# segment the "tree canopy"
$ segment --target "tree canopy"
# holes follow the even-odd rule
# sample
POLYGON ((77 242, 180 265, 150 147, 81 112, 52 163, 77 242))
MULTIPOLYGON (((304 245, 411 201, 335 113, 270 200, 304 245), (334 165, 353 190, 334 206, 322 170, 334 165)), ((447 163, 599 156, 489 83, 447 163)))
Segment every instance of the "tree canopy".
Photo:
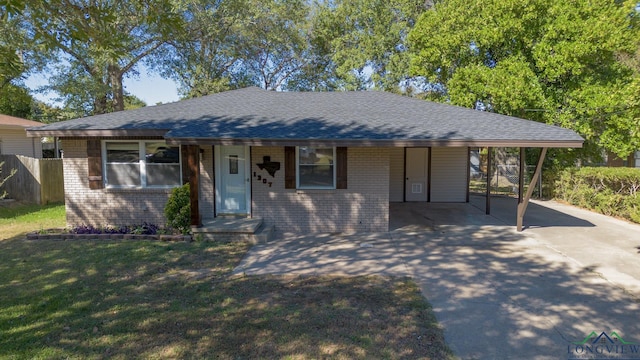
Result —
POLYGON ((9 1, 0 2, 0 88, 21 75, 24 71, 24 65, 20 55, 20 50, 24 47, 25 38, 23 30, 16 15, 18 15, 22 12, 24 4, 15 0, 9 1))
POLYGON ((24 14, 28 30, 34 38, 39 40, 50 53, 48 70, 54 75, 50 77, 49 88, 60 94, 61 100, 86 114, 95 114, 123 110, 125 106, 123 77, 135 74, 137 64, 165 43, 168 32, 173 23, 175 15, 171 1, 131 0, 124 1, 114 0, 101 1, 81 0, 64 0, 57 2, 51 2, 36 0, 26 0, 26 7, 24 14))
MULTIPOLYGON (((39 46, 24 50, 30 54, 39 54, 46 59, 49 82, 45 89, 55 92, 67 108, 74 109, 81 114, 95 114, 124 109, 123 77, 136 76, 140 62, 145 62, 151 69, 177 81, 183 97, 200 96, 229 89, 251 85, 277 90, 311 90, 380 89, 400 92, 408 76, 407 35, 421 12, 427 9, 423 0, 356 0, 311 1, 297 0, 228 0, 211 2, 207 0, 130 0, 118 1, 64 0, 52 3, 35 0, 5 0, 4 7, 19 15, 20 26, 11 27, 28 34, 39 46)), ((26 69, 36 73, 42 69, 26 69)))
POLYGON ((246 10, 245 0, 231 0, 215 2, 204 0, 184 0, 176 2, 176 10, 179 15, 179 22, 171 30, 166 47, 161 48, 157 55, 151 59, 153 67, 163 75, 176 81, 179 86, 179 91, 182 96, 188 98, 201 96, 226 90, 244 85, 243 81, 234 76, 233 71, 236 60, 234 47, 235 37, 235 28, 246 10))
POLYGON ((2 86, 0 86, 0 114, 8 115, 23 118, 31 118, 32 111, 31 110, 33 99, 26 88, 9 83, 2 86))
POLYGON ((33 50, 36 46, 34 41, 28 35, 25 29, 21 15, 24 10, 25 3, 20 0, 5 0, 0 2, 0 114, 4 114, 24 118, 32 118, 32 107, 34 100, 28 88, 23 85, 21 81, 25 73, 31 68, 39 68, 41 58, 37 56, 30 56, 29 50, 33 50))
POLYGON ((540 121, 574 129, 587 139, 586 148, 595 154, 606 148, 622 157, 640 147, 640 36, 635 1, 509 0, 464 1, 460 0, 219 0, 62 0, 56 3, 38 0, 0 0, 0 85, 12 86, 0 90, 13 93, 24 113, 25 89, 20 80, 26 74, 46 71, 49 82, 46 87, 59 95, 65 109, 53 110, 31 104, 32 117, 49 116, 54 119, 102 113, 143 105, 123 89, 123 79, 137 76, 140 64, 179 83, 181 97, 194 97, 251 85, 273 90, 325 91, 340 90, 382 90, 421 96, 438 101, 540 121))
POLYGON ((182 26, 174 28, 174 34, 169 41, 170 47, 164 49, 154 63, 164 74, 178 81, 183 95, 189 97, 250 85, 275 90, 305 90, 378 89, 396 91, 408 76, 408 60, 405 41, 419 14, 425 10, 424 1, 412 0, 383 1, 379 0, 344 0, 311 2, 302 0, 230 0, 212 3, 205 0, 186 0, 178 2, 178 8, 182 16, 182 26))
POLYGON ((350 90, 376 89, 397 92, 402 92, 401 87, 406 87, 409 76, 409 60, 406 41, 409 32, 415 24, 418 18, 429 6, 430 1, 416 0, 336 0, 323 16, 324 27, 320 30, 328 34, 330 58, 335 65, 335 74, 343 88, 350 90))
POLYGON ((436 3, 432 10, 424 13, 408 37, 412 51, 411 74, 424 77, 428 97, 458 105, 527 118, 574 129, 587 139, 587 148, 602 147, 623 156, 640 147, 638 92, 639 80, 637 72, 620 60, 621 55, 634 53, 638 46, 638 28, 635 3, 604 0, 584 1, 556 0, 488 0, 481 2, 471 2, 460 0, 443 0, 436 3))

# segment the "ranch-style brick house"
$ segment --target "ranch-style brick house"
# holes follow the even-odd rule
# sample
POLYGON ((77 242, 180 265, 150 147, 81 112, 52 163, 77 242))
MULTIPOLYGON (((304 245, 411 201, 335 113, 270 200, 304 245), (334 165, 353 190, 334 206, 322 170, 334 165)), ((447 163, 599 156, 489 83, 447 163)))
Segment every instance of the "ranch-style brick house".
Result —
POLYGON ((192 225, 198 226, 219 216, 232 214, 261 219, 266 224, 286 232, 375 232, 389 230, 389 202, 469 202, 469 147, 518 147, 522 148, 581 147, 583 139, 571 130, 517 118, 442 104, 376 91, 344 92, 273 92, 251 87, 167 104, 70 120, 28 130, 29 137, 53 136, 61 138, 63 149, 67 223, 72 224, 114 225, 147 222, 165 224, 163 209, 172 189, 184 183, 191 183, 192 225))

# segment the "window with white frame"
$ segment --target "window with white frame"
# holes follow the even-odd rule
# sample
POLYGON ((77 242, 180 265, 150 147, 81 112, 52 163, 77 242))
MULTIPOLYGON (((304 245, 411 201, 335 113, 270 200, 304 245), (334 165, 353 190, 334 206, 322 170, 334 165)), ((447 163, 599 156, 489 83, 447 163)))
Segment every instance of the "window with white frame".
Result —
POLYGON ((145 187, 156 188, 178 187, 181 183, 180 147, 170 146, 161 141, 103 141, 103 150, 105 182, 106 187, 127 188, 145 187))
POLYGON ((335 165, 336 153, 335 147, 296 147, 297 181, 297 188, 304 189, 336 189, 336 169, 335 165))

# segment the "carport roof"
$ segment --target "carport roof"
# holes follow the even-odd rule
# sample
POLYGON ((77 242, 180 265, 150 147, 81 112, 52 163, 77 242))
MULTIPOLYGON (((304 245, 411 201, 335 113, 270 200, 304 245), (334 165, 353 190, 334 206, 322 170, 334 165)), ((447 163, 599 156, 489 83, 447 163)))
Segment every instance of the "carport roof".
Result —
POLYGON ((161 105, 70 120, 27 130, 30 136, 86 137, 103 136, 164 136, 169 143, 178 144, 318 145, 350 146, 511 146, 534 147, 581 147, 583 139, 571 130, 518 118, 422 100, 379 91, 335 92, 275 92, 252 87, 161 105))

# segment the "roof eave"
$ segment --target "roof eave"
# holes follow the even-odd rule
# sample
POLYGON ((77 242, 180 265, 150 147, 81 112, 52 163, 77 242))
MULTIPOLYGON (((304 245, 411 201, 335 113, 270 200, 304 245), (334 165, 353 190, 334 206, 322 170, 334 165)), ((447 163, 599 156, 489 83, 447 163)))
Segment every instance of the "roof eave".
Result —
POLYGON ((437 139, 392 140, 356 139, 254 139, 208 138, 166 138, 167 142, 172 145, 237 145, 260 146, 334 146, 357 147, 516 147, 581 148, 584 140, 488 140, 466 139, 461 140, 437 139))
POLYGON ((152 136, 154 137, 163 136, 167 133, 168 129, 97 129, 93 130, 77 129, 53 130, 41 129, 27 129, 27 137, 46 137, 44 136, 52 137, 147 137, 152 136))

